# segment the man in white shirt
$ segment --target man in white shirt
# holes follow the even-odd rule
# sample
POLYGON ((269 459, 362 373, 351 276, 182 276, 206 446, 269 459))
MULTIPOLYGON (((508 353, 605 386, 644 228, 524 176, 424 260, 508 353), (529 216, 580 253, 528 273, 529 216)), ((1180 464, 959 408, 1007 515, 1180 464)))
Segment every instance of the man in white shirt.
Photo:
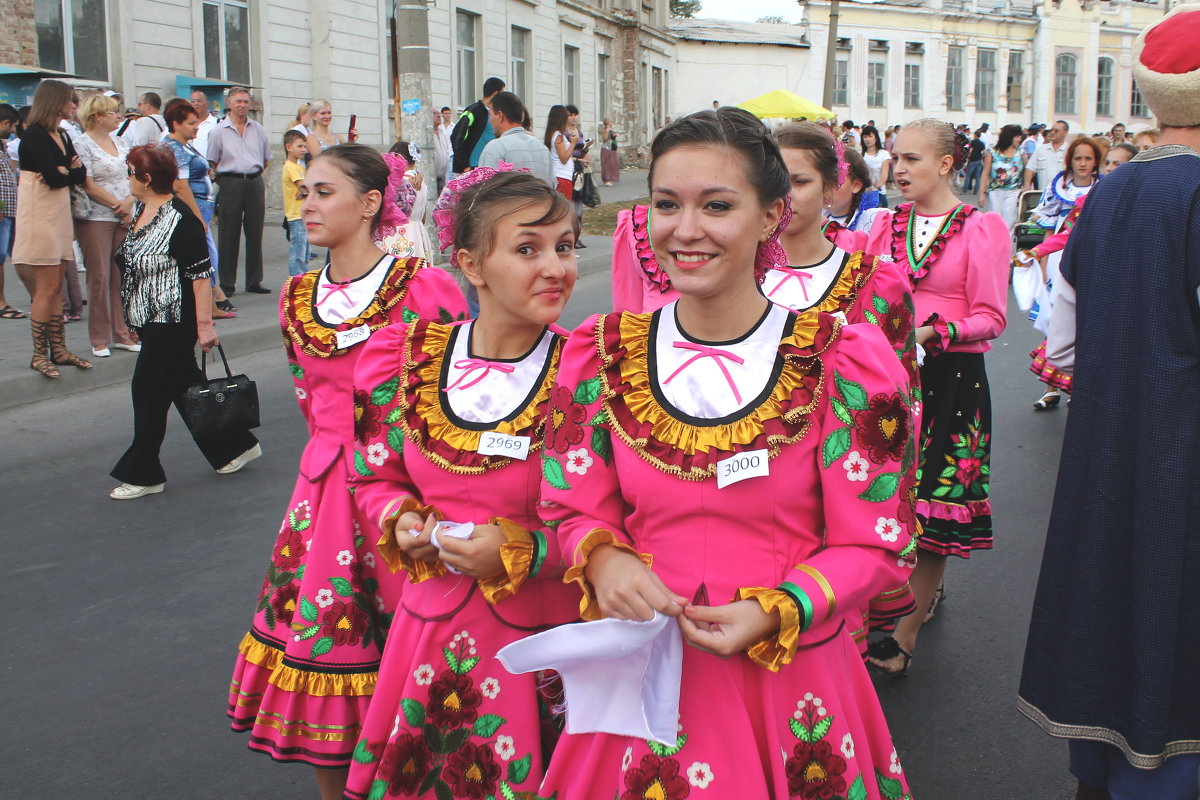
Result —
POLYGON ((132 147, 156 143, 161 139, 166 129, 165 122, 161 114, 162 101, 160 96, 153 92, 148 92, 139 97, 138 110, 142 116, 129 124, 121 135, 124 140, 132 147))
POLYGON ((435 153, 434 162, 437 175, 437 190, 439 194, 446 183, 452 156, 452 147, 450 139, 450 135, 454 126, 451 107, 445 106, 439 112, 435 112, 435 124, 434 137, 435 153))
POLYGON ((1069 123, 1063 120, 1057 120, 1045 133, 1045 142, 1037 147, 1024 172, 1023 190, 1031 190, 1034 177, 1038 181, 1037 189, 1044 189, 1050 186, 1055 175, 1065 169, 1066 144, 1069 131, 1069 123))
POLYGON ((207 95, 201 89, 194 89, 190 95, 190 103, 195 110, 200 120, 196 137, 191 144, 203 157, 207 158, 208 141, 210 133, 220 120, 211 113, 207 95))

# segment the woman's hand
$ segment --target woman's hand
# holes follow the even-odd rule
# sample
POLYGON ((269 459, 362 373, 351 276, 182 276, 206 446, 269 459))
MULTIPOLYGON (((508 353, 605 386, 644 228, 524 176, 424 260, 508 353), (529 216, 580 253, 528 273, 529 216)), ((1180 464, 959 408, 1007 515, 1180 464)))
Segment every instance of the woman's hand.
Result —
POLYGON ((439 559, 439 551, 431 542, 431 534, 437 523, 436 515, 430 514, 424 521, 417 512, 409 511, 399 517, 394 528, 393 538, 398 547, 414 560, 436 563, 439 559), (413 536, 413 531, 419 531, 418 535, 413 536))
POLYGON ((348 140, 351 144, 357 142, 358 138, 358 133, 357 128, 350 128, 348 131, 348 140))
POLYGON ((915 332, 915 338, 917 343, 923 346, 937 335, 937 333, 933 326, 919 326, 915 332))
POLYGON ((986 208, 986 197, 985 193, 981 192, 977 198, 977 207, 982 208, 986 208))
POLYGON ((197 322, 197 335, 198 341, 203 351, 207 353, 217 346, 219 342, 212 320, 201 320, 197 322))
POLYGON ((732 657, 779 632, 781 621, 777 613, 765 613, 756 600, 744 600, 720 606, 705 606, 687 605, 678 621, 685 642, 702 651, 724 658, 732 657))
POLYGON ((414 189, 419 192, 423 185, 423 173, 414 171, 410 181, 414 189))
POLYGON ((603 616, 623 620, 650 621, 655 610, 669 616, 679 616, 688 600, 673 593, 637 556, 609 545, 600 545, 591 551, 585 573, 587 579, 593 586, 603 616))
POLYGON ((508 540, 498 525, 475 525, 469 539, 458 539, 449 536, 438 538, 442 549, 440 557, 443 562, 465 575, 475 579, 487 579, 504 571, 504 566, 500 556, 500 547, 508 540))

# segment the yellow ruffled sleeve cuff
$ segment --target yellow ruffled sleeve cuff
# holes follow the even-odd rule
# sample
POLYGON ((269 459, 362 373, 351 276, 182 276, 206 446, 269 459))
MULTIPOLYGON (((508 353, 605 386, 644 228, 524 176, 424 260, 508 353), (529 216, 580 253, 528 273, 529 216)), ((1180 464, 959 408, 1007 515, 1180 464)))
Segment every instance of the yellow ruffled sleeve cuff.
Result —
POLYGON ((805 621, 811 623, 811 611, 805 616, 802 603, 790 592, 780 589, 770 589, 758 587, 740 588, 735 595, 734 601, 755 600, 766 614, 778 613, 780 620, 780 628, 778 633, 750 647, 746 653, 755 663, 773 672, 778 672, 782 666, 790 663, 794 659, 800 633, 806 628, 805 621))
MULTIPOLYGON (((385 508, 380 520, 381 536, 377 543, 377 547, 382 558, 391 572, 396 573, 402 570, 408 573, 411 583, 417 583, 446 574, 446 568, 442 562, 431 563, 412 559, 397 543, 397 534, 395 529, 399 518, 410 511, 414 511, 426 518, 431 512, 441 519, 441 514, 434 507, 421 504, 410 495, 393 501, 385 508)), ((400 535, 409 535, 406 531, 400 535)))
POLYGON ((580 602, 580 616, 583 621, 592 621, 600 619, 603 615, 600 609, 592 586, 586 577, 586 569, 591 552, 601 545, 609 545, 638 557, 648 567, 652 566, 653 558, 650 554, 639 553, 636 549, 618 539, 614 533, 605 529, 592 529, 579 543, 575 550, 574 565, 567 569, 563 577, 564 583, 577 583, 583 595, 580 602))
POLYGON ((506 542, 500 546, 500 557, 505 571, 494 576, 476 581, 484 597, 492 606, 517 593, 526 579, 537 575, 546 557, 546 541, 544 535, 536 531, 531 532, 511 520, 501 517, 490 518, 490 523, 499 527, 506 538, 506 542))

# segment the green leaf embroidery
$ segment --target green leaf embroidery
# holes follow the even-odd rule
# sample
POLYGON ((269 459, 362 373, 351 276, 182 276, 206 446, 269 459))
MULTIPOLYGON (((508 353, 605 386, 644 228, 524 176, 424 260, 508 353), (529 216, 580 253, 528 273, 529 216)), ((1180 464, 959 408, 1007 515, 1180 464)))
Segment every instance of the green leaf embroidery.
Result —
POLYGON ((827 436, 822 447, 823 466, 827 469, 849 451, 851 443, 851 434, 849 426, 836 429, 827 436))
POLYGON ((333 637, 325 636, 316 640, 313 645, 310 658, 316 658, 328 653, 333 649, 334 643, 333 637))
POLYGON ((443 648, 442 652, 448 667, 457 674, 459 671, 459 661, 456 655, 448 648, 443 648))
POLYGON ((543 453, 541 457, 543 477, 550 486, 556 489, 567 490, 571 488, 565 478, 565 473, 562 465, 558 460, 553 457, 543 453))
POLYGON ((396 455, 401 455, 403 451, 404 435, 403 429, 398 426, 394 426, 387 432, 387 444, 396 455))
POLYGON ((612 451, 610 434, 607 428, 599 427, 595 427, 592 432, 591 441, 591 448, 596 455, 603 459, 606 466, 611 464, 612 451))
POLYGON ((531 767, 531 754, 526 754, 523 758, 509 763, 507 774, 509 783, 519 784, 525 781, 529 774, 531 767))
POLYGON ((940 486, 935 488, 932 494, 935 497, 944 497, 950 493, 950 486, 940 486))
POLYGON ((296 580, 302 580, 306 569, 306 565, 301 565, 297 570, 295 575, 296 580))
MULTIPOLYGON (((366 578, 363 582, 363 591, 367 594, 373 594, 377 592, 379 587, 378 581, 374 578, 366 578)), ((361 547, 363 542, 359 540, 365 540, 365 537, 360 536, 356 538, 356 548, 361 547)))
POLYGON ((286 571, 276 573, 275 581, 273 585, 280 588, 290 584, 295 577, 294 573, 286 571))
POLYGON ((599 377, 594 377, 584 381, 577 386, 572 397, 575 402, 585 406, 594 402, 599 398, 601 387, 601 382, 599 377))
POLYGON ((889 313, 890 307, 887 301, 879 295, 874 295, 872 302, 875 310, 882 315, 889 313))
POLYGON ((869 408, 868 398, 865 390, 860 384, 843 378, 835 372, 835 385, 850 409, 857 410, 864 410, 869 408))
POLYGON ((864 318, 872 324, 879 326, 880 322, 879 318, 870 310, 864 310, 864 318))
POLYGON ((948 478, 953 477, 957 470, 956 466, 948 466, 942 470, 939 476, 941 478, 948 478))
POLYGON ((883 502, 895 497, 900 477, 898 473, 883 473, 876 476, 864 491, 857 495, 859 499, 871 502, 883 502))
POLYGON ((956 485, 950 488, 949 496, 951 499, 955 499, 960 498, 965 494, 965 487, 961 485, 956 485))
POLYGON ((399 387, 400 379, 398 375, 375 387, 371 393, 370 404, 377 406, 382 406, 386 405, 392 401, 397 393, 399 387))
POLYGON ((370 750, 366 738, 358 741, 353 752, 352 757, 355 762, 363 764, 370 764, 379 760, 370 750))
POLYGON ((302 618, 309 622, 317 622, 318 612, 316 606, 302 595, 301 597, 300 612, 302 618))
POLYGON ((473 724, 471 731, 472 735, 481 738, 490 738, 506 721, 504 718, 494 714, 485 714, 478 717, 473 724))
POLYGON ((277 624, 277 620, 273 606, 269 602, 263 610, 264 616, 264 621, 268 628, 273 630, 277 624))
POLYGON ((405 323, 411 323, 419 319, 419 315, 413 311, 407 308, 402 308, 402 321, 405 323))
POLYGON ((352 597, 354 593, 352 585, 349 580, 339 577, 329 577, 330 583, 340 597, 352 597))
POLYGON ((477 657, 468 657, 468 658, 461 660, 458 674, 466 674, 478 664, 480 659, 477 657))
POLYGON ((789 725, 792 732, 798 739, 804 742, 813 742, 812 733, 800 720, 794 718, 789 721, 789 725))
POLYGON ((426 711, 424 706, 420 701, 409 698, 403 698, 401 701, 401 707, 403 715, 407 724, 412 727, 419 728, 424 725, 426 717, 426 711))
POLYGON ((431 723, 427 722, 423 729, 424 737, 431 750, 435 752, 440 752, 443 744, 443 738, 441 732, 431 723))
POLYGON ((354 467, 356 472, 363 477, 369 477, 374 475, 374 473, 367 465, 361 451, 360 452, 357 448, 354 453, 354 467))
MULTIPOLYGON (((517 800, 517 795, 509 785, 508 782, 501 780, 499 784, 500 797, 504 800, 517 800)), ((510 762, 509 769, 511 775, 512 764, 510 762)))
POLYGON ((867 793, 863 779, 860 773, 851 785, 847 794, 847 800, 867 800, 867 793))
POLYGON ((268 593, 262 596, 259 600, 255 610, 255 613, 262 611, 270 605, 271 595, 268 593))
POLYGON ((389 780, 377 779, 372 782, 370 792, 368 796, 368 800, 384 800, 389 786, 389 780))
POLYGON ((900 780, 894 779, 884 775, 877 767, 875 771, 878 787, 881 794, 886 800, 900 800, 904 797, 903 784, 900 780))
POLYGON ((831 399, 832 408, 838 420, 847 425, 852 425, 853 418, 845 404, 841 399, 835 397, 831 399))
POLYGON ((833 722, 834 715, 830 714, 815 723, 812 729, 812 736, 814 742, 818 740, 823 739, 828 732, 833 722))
POLYGON ((442 765, 439 764, 427 773, 418 790, 417 795, 419 796, 424 794, 430 790, 434 784, 441 776, 442 765))
POLYGON ((454 317, 449 310, 443 307, 439 307, 439 321, 445 325, 454 321, 454 317))
POLYGON ((448 754, 454 752, 460 749, 466 742, 470 733, 469 729, 465 728, 459 728, 444 735, 442 743, 442 750, 435 751, 448 754))
POLYGON ((593 426, 598 426, 603 425, 609 421, 608 412, 601 408, 588 422, 587 424, 593 426))
POLYGON ((391 425, 395 424, 401 419, 402 415, 401 409, 397 407, 392 409, 386 416, 384 419, 384 424, 391 425))
POLYGON ((454 800, 452 791, 446 782, 440 779, 434 782, 434 791, 436 800, 454 800))
POLYGON ((646 740, 646 743, 653 753, 661 758, 668 758, 673 756, 680 752, 686 743, 687 739, 687 734, 680 734, 674 747, 670 747, 653 740, 646 740))
POLYGON ((289 363, 289 370, 294 379, 301 380, 304 378, 304 371, 302 367, 295 363, 289 363))
POLYGON ((321 627, 320 625, 303 626, 299 625, 293 625, 297 638, 302 641, 312 638, 320 631, 321 627))

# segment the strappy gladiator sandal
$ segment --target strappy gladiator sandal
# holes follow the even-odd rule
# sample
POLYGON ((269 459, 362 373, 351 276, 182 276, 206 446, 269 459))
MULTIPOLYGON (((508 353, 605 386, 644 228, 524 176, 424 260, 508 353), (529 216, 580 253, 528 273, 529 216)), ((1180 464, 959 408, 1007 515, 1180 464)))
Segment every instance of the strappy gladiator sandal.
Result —
POLYGON ((1052 389, 1046 391, 1033 405, 1034 411, 1043 411, 1056 408, 1060 405, 1061 396, 1058 391, 1052 389))
POLYGON ((889 636, 872 643, 868 647, 868 666, 882 674, 891 677, 907 677, 913 654, 900 646, 894 637, 889 636), (890 670, 876 662, 887 662, 899 656, 903 656, 903 662, 901 668, 894 670, 890 670))
POLYGON ((50 359, 56 365, 67 365, 74 366, 80 369, 89 369, 93 367, 89 361, 73 354, 67 349, 65 341, 65 329, 62 315, 51 316, 50 322, 45 324, 46 336, 50 349, 50 359))
POLYGON ((39 372, 47 378, 56 379, 60 377, 60 373, 48 356, 48 343, 46 335, 47 323, 31 319, 31 326, 34 350, 30 365, 30 368, 39 372))

